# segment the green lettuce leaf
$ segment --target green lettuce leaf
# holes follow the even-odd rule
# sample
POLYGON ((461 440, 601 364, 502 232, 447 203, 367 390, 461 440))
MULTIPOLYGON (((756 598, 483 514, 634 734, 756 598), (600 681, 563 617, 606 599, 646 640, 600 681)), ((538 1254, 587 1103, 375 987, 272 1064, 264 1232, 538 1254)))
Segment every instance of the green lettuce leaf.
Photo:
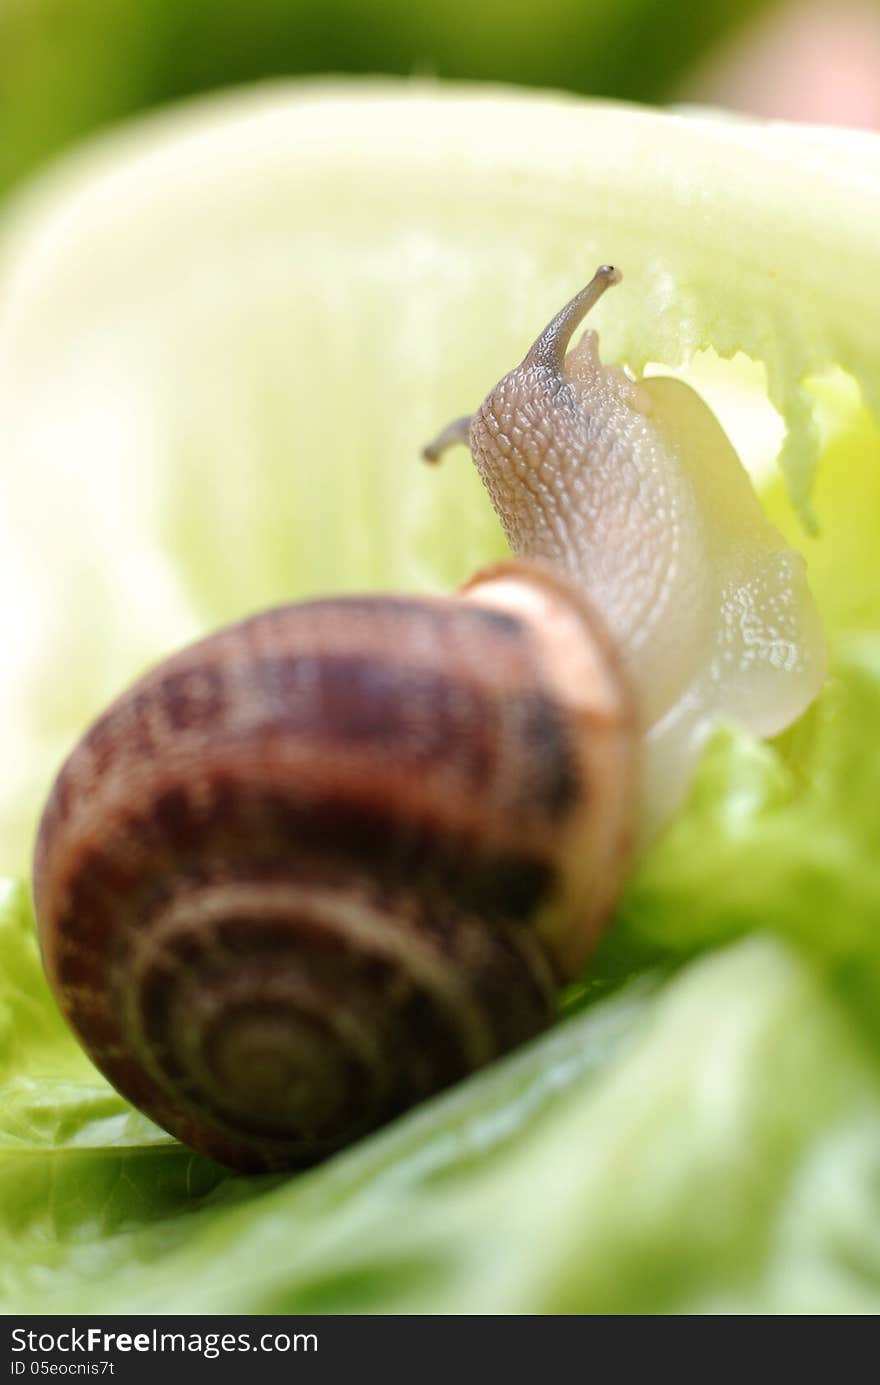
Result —
POLYGON ((475 89, 372 82, 268 88, 182 107, 85 150, 9 205, 0 225, 0 387, 6 493, 0 517, 0 585, 15 594, 2 628, 7 673, 0 686, 0 868, 21 872, 49 774, 86 722, 144 665, 200 632, 255 609, 312 592, 373 587, 446 589, 504 551, 499 526, 465 456, 436 473, 418 464, 417 450, 442 421, 473 407, 530 343, 536 330, 602 260, 620 263, 626 280, 595 312, 604 358, 676 365, 704 346, 758 361, 787 430, 781 460, 796 507, 804 514, 822 434, 813 380, 833 364, 847 371, 875 410, 880 402, 876 338, 880 155, 874 136, 475 89))
POLYGON ((795 950, 759 936, 695 962, 667 983, 648 977, 576 1015, 522 1051, 308 1174, 286 1180, 235 1178, 163 1137, 93 1079, 44 1080, 29 1103, 13 1084, 0 1122, 0 1237, 5 1310, 35 1313, 50 1295, 54 1312, 89 1312, 98 1298, 103 1311, 173 1312, 876 1312, 880 1302, 879 1174, 880 1098, 875 1065, 836 1000, 795 950))
POLYGON ((799 945, 868 1030, 867 1039, 880 1042, 880 817, 876 809, 880 777, 877 732, 880 727, 880 638, 864 636, 849 640, 839 654, 831 687, 787 739, 777 748, 759 744, 732 728, 717 734, 704 759, 688 807, 637 873, 622 907, 614 944, 620 949, 625 938, 636 949, 688 952, 734 938, 758 924, 799 945))
POLYGON ((320 589, 445 587, 503 549, 497 527, 464 456, 429 474, 414 459, 419 444, 446 418, 472 406, 599 260, 618 259, 627 279, 597 314, 605 358, 679 364, 700 347, 758 360, 786 427, 786 487, 770 482, 767 508, 803 550, 833 639, 833 679, 804 721, 770 746, 723 726, 710 744, 684 813, 637 869, 608 936, 553 1032, 317 1169, 290 1179, 240 1179, 183 1149, 108 1089, 63 1027, 41 975, 26 886, 10 878, 0 894, 0 1303, 7 1312, 64 1311, 251 1312, 876 1312, 880 1306, 880 815, 880 509, 878 498, 880 347, 873 332, 880 271, 879 142, 866 137, 503 94, 371 86, 255 94, 171 115, 83 155, 23 196, 0 227, 0 387, 5 505, 0 517, 4 676, 0 689, 0 863, 19 876, 50 770, 90 716, 144 663, 211 625, 252 608, 320 589), (801 522, 819 454, 815 504, 823 532, 806 538, 801 522))

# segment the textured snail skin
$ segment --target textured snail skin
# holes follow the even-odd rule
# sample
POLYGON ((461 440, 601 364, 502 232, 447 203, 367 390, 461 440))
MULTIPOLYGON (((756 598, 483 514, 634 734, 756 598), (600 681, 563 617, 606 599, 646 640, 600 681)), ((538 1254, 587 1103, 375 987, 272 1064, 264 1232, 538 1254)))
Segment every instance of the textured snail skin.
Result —
POLYGON ((257 1170, 311 1163, 528 1038, 551 1020, 556 989, 588 953, 626 869, 638 757, 633 698, 606 634, 566 584, 538 567, 520 562, 493 569, 458 598, 359 597, 313 601, 257 615, 192 646, 142 678, 90 728, 58 774, 41 823, 35 857, 35 904, 44 963, 62 1010, 95 1063, 120 1092, 185 1143, 237 1168, 257 1170))
POLYGON ((569 350, 574 330, 605 290, 622 277, 608 265, 548 323, 520 364, 501 379, 472 416, 456 419, 424 452, 430 461, 455 442, 467 444, 516 555, 543 560, 569 579, 598 612, 613 637, 636 691, 644 733, 643 787, 638 812, 641 841, 650 839, 681 800, 707 735, 719 720, 736 720, 760 736, 773 735, 791 723, 819 692, 826 674, 825 644, 820 620, 806 582, 805 563, 769 522, 735 451, 712 413, 696 392, 678 379, 652 377, 637 381, 600 361, 596 332, 589 331, 569 350))

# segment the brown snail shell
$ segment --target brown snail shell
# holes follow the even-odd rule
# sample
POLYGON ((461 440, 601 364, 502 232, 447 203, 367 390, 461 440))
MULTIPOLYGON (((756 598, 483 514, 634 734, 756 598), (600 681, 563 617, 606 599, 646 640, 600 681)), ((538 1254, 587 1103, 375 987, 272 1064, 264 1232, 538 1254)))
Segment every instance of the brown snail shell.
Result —
POLYGON ((223 630, 174 656, 135 683, 90 727, 57 776, 41 823, 35 856, 35 903, 45 967, 65 1016, 99 1068, 122 1094, 188 1145, 241 1169, 268 1169, 313 1162, 528 1038, 550 1022, 558 983, 578 971, 626 872, 640 744, 629 683, 603 627, 569 583, 535 563, 515 562, 489 570, 455 598, 372 596, 315 600, 262 613, 223 630))
POLYGON ((63 1011, 95 1062, 125 1096, 190 1145, 239 1168, 274 1168, 318 1159, 534 1034, 552 1017, 556 987, 580 970, 622 884, 636 831, 647 842, 681 800, 705 738, 721 715, 768 735, 788 725, 816 693, 824 675, 824 639, 799 559, 767 520, 731 444, 700 398, 678 380, 639 380, 601 362, 593 331, 569 350, 574 330, 620 272, 603 264, 471 415, 455 418, 423 452, 430 461, 466 442, 518 560, 486 571, 453 598, 356 597, 309 602, 252 617, 175 656, 141 680, 96 722, 60 772, 43 817, 35 859, 35 900, 45 964, 63 1011))

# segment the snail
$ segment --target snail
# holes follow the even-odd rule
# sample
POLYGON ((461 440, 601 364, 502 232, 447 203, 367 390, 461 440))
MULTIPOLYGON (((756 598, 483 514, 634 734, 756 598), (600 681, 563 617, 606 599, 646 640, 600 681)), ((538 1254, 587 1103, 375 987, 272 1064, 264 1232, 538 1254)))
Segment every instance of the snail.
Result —
POLYGON ((310 1164, 535 1035, 552 1021, 559 987, 579 974, 618 896, 638 844, 649 839, 680 798, 708 728, 723 714, 770 733, 795 718, 824 677, 822 634, 799 560, 768 522, 722 429, 698 396, 676 380, 638 380, 600 362, 594 332, 569 351, 572 332, 618 272, 603 265, 471 417, 454 421, 424 452, 433 461, 453 442, 467 442, 512 546, 513 559, 480 572, 453 596, 372 595, 315 599, 258 614, 207 637, 144 675, 89 728, 58 773, 40 823, 34 861, 35 910, 45 969, 65 1017, 101 1071, 128 1100, 189 1146, 237 1169, 264 1170, 310 1164))

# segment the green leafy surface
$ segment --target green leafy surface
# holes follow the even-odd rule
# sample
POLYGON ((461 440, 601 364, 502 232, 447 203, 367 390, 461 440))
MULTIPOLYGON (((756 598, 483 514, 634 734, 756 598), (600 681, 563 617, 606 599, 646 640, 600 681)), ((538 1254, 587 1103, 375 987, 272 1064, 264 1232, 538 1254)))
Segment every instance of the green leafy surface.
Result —
MULTIPOLYGON (((309 593, 367 588, 446 589, 504 551, 499 526, 463 453, 437 471, 419 465, 418 448, 446 419, 473 408, 600 261, 618 262, 626 277, 593 314, 605 359, 676 366, 702 347, 756 361, 787 430, 780 458, 795 506, 804 513, 823 436, 814 380, 833 365, 843 368, 875 408, 880 397, 876 342, 880 143, 872 136, 477 89, 369 82, 260 89, 170 112, 81 153, 10 205, 0 227, 0 415, 3 422, 4 505, 0 511, 0 589, 16 593, 2 614, 7 676, 0 685, 0 868, 21 872, 49 774, 86 722, 142 667, 191 637, 250 611, 309 593)), ((829 524, 825 553, 849 552, 850 537, 829 524)))
POLYGON ((4 419, 2 575, 9 601, 3 712, 5 867, 20 874, 35 810, 57 757, 114 688, 177 641, 252 607, 321 588, 446 586, 501 548, 464 454, 438 474, 419 471, 415 449, 445 418, 472 406, 599 259, 619 259, 627 278, 598 320, 605 358, 678 362, 699 346, 759 360, 787 428, 787 487, 771 480, 764 498, 774 518, 803 549, 832 640, 832 680, 815 708, 772 746, 722 726, 710 744, 684 813, 638 868, 606 940, 553 1032, 319 1168, 289 1179, 239 1179, 180 1148, 106 1088, 63 1027, 41 977, 25 885, 10 879, 0 897, 0 1282, 5 1310, 167 1312, 878 1312, 880 1283, 880 436, 864 404, 880 396, 880 346, 870 323, 880 264, 878 150, 871 138, 505 96, 417 95, 374 90, 251 98, 177 116, 88 156, 27 196, 0 232, 0 418, 4 419), (814 504, 823 530, 806 538, 789 496, 803 509, 819 454, 814 504), (849 377, 817 378, 835 362, 849 377))

